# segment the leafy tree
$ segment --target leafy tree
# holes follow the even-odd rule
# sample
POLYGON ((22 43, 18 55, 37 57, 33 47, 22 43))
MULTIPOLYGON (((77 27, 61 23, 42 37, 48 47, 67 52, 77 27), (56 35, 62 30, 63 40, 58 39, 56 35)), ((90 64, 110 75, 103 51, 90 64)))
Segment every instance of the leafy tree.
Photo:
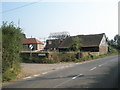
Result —
POLYGON ((75 51, 79 51, 82 45, 81 43, 81 39, 78 37, 73 37, 72 40, 72 42, 70 46, 70 50, 75 51))
POLYGON ((114 36, 114 39, 110 40, 109 40, 108 44, 113 47, 117 49, 120 49, 120 34, 119 36, 118 34, 114 36))
POLYGON ((116 35, 114 38, 114 41, 117 48, 120 49, 120 35, 116 35))
POLYGON ((114 40, 112 39, 113 40, 108 40, 108 45, 109 45, 113 46, 114 44, 114 40))
POLYGON ((3 81, 8 81, 16 77, 20 70, 20 51, 22 47, 22 39, 24 38, 23 35, 22 31, 21 29, 14 26, 13 22, 12 22, 9 24, 6 23, 8 22, 3 22, 3 24, 0 29, 2 30, 2 52, 3 50, 2 59, 2 69, 3 77, 3 81))

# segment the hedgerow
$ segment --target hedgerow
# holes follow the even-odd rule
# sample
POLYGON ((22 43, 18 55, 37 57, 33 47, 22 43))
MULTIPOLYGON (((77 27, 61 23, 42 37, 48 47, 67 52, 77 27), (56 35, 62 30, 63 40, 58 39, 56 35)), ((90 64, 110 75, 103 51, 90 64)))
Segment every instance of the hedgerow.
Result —
POLYGON ((4 81, 8 81, 14 79, 20 71, 20 51, 22 47, 22 44, 23 34, 21 29, 17 27, 15 27, 13 23, 8 24, 3 22, 3 24, 0 29, 2 30, 2 80, 4 81))

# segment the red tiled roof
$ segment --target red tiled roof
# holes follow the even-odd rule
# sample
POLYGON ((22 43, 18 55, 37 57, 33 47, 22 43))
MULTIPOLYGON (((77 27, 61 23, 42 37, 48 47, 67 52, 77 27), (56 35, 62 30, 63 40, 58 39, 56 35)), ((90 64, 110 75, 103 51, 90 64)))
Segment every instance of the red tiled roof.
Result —
POLYGON ((39 44, 43 44, 44 46, 44 43, 40 41, 35 38, 27 38, 23 40, 23 44, 37 44, 35 43, 39 44))

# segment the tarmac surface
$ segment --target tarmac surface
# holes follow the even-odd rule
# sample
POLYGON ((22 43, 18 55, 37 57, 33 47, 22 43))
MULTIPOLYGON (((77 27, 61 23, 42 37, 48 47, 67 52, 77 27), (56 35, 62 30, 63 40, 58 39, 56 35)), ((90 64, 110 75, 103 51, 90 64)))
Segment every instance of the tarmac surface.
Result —
MULTIPOLYGON (((59 68, 57 69, 51 65, 50 64, 51 68, 47 68, 47 71, 43 72, 40 73, 42 74, 37 74, 26 77, 21 80, 16 81, 11 83, 7 85, 4 85, 3 88, 118 88, 118 75, 120 75, 119 73, 118 66, 119 62, 118 61, 118 56, 112 56, 108 57, 95 60, 83 62, 81 63, 68 64, 64 66, 64 63, 61 69, 61 63, 60 66, 55 64, 54 65, 58 66, 59 68), (52 70, 53 69, 55 70, 52 70)), ((29 69, 33 69, 32 65, 29 69)), ((37 70, 35 66, 34 68, 37 70)), ((25 67, 27 67, 26 65, 25 67)), ((27 68, 26 70, 28 70, 27 68)))

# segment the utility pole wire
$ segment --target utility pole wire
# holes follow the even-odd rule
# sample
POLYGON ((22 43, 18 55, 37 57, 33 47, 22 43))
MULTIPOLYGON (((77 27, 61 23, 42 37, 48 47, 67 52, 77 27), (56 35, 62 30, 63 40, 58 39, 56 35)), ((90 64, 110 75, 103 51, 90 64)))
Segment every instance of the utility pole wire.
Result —
POLYGON ((28 6, 32 5, 36 3, 37 3, 39 2, 34 2, 32 3, 31 3, 21 6, 11 9, 0 12, 0 14, 5 13, 18 9, 28 6))

